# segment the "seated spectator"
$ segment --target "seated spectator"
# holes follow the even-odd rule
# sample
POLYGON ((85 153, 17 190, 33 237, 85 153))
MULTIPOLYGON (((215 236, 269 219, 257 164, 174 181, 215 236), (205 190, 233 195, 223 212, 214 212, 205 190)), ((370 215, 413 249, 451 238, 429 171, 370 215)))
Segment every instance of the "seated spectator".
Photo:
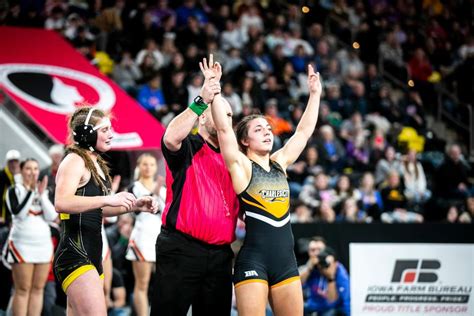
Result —
POLYGON ((113 70, 112 77, 115 82, 123 89, 128 93, 133 96, 135 96, 137 92, 137 82, 141 79, 142 75, 141 70, 131 57, 130 52, 124 51, 122 54, 121 60, 115 66, 113 70))
POLYGON ((315 311, 319 315, 350 315, 350 283, 348 273, 346 269, 341 263, 337 261, 334 251, 330 248, 326 246, 326 241, 321 237, 313 237, 308 245, 308 259, 307 263, 299 268, 301 281, 307 298, 304 305, 304 315, 312 315, 315 311))
POLYGON ((407 81, 407 70, 403 58, 403 52, 399 42, 398 42, 394 31, 387 33, 385 41, 382 42, 379 47, 379 55, 383 62, 384 71, 385 70, 395 75, 400 81, 405 82, 407 81))
POLYGON ((264 74, 269 74, 273 72, 273 66, 270 58, 264 51, 264 43, 263 39, 261 39, 251 44, 251 50, 249 54, 246 59, 247 64, 253 72, 257 73, 257 75, 263 78, 264 74))
POLYGON ((381 192, 384 205, 384 213, 382 213, 381 218, 382 222, 389 223, 399 222, 397 223, 423 222, 423 216, 421 215, 407 210, 408 205, 406 196, 404 194, 404 188, 400 180, 400 174, 396 171, 391 171, 388 176, 387 186, 381 192))
POLYGON ((374 220, 379 220, 381 215, 383 211, 383 202, 382 197, 379 191, 375 187, 374 177, 372 173, 366 172, 363 176, 361 180, 361 184, 359 188, 360 195, 361 209, 370 217, 374 220))
POLYGON ((316 147, 312 146, 308 146, 305 151, 298 161, 291 165, 287 169, 287 173, 289 181, 290 191, 291 196, 297 198, 301 192, 302 187, 309 177, 320 173, 324 170, 322 168, 318 163, 318 153, 316 147))
POLYGON ((474 221, 474 197, 471 196, 466 199, 466 204, 465 211, 462 212, 459 216, 458 221, 461 223, 473 223, 474 221))
POLYGON ((346 150, 347 166, 360 171, 365 171, 369 169, 370 155, 370 140, 368 136, 369 132, 361 128, 357 128, 354 132, 350 137, 346 145, 346 150))
POLYGON ((339 204, 345 201, 345 200, 349 198, 353 198, 356 202, 360 199, 360 195, 359 191, 352 186, 351 181, 348 175, 344 175, 339 176, 336 183, 335 190, 335 198, 334 205, 338 208, 341 206, 343 206, 339 204))
POLYGON ((271 126, 275 139, 275 147, 279 148, 282 146, 282 142, 289 137, 290 133, 293 131, 293 127, 290 122, 289 122, 281 116, 278 110, 278 100, 274 99, 269 99, 265 106, 265 110, 264 114, 266 118, 271 126))
POLYGON ((242 101, 240 97, 234 90, 232 84, 233 83, 227 82, 223 84, 222 91, 222 95, 229 103, 231 107, 233 115, 237 116, 241 114, 242 110, 242 101))
POLYGON ((335 136, 333 128, 329 125, 325 125, 320 128, 321 138, 318 140, 317 145, 321 160, 321 164, 322 164, 326 172, 330 174, 336 173, 340 173, 345 165, 345 152, 344 148, 340 142, 335 136))
POLYGON ((315 220, 316 222, 331 223, 332 223, 336 221, 336 213, 333 207, 332 206, 330 201, 325 200, 321 201, 320 206, 316 209, 315 220))
POLYGON ((417 161, 417 153, 415 149, 409 150, 405 160, 402 164, 402 170, 403 180, 405 187, 405 195, 409 203, 413 205, 410 205, 415 208, 420 207, 431 197, 431 191, 427 189, 427 182, 423 167, 420 162, 417 161))
POLYGON ((161 77, 159 74, 155 74, 150 81, 139 90, 137 98, 140 104, 149 112, 159 120, 168 112, 168 110, 161 85, 161 77))
POLYGON ((394 147, 390 146, 385 149, 385 158, 379 160, 376 166, 375 175, 375 182, 377 186, 381 185, 387 178, 388 174, 392 171, 396 171, 402 174, 402 167, 401 162, 397 156, 394 147))
POLYGON ((357 201, 353 198, 348 198, 342 202, 342 207, 340 212, 336 219, 338 222, 359 223, 370 222, 372 218, 368 218, 366 214, 363 210, 359 209, 357 201))
POLYGON ((311 209, 302 203, 299 203, 299 204, 295 206, 294 211, 291 215, 291 219, 290 219, 292 223, 310 223, 314 222, 314 220, 313 215, 311 209))
POLYGON ((461 147, 455 144, 449 146, 444 161, 437 171, 436 173, 437 195, 444 198, 451 199, 465 199, 472 191, 472 184, 469 183, 468 175, 470 168, 469 166, 462 156, 461 147))
POLYGON ((335 191, 329 187, 329 180, 327 175, 323 171, 314 177, 313 181, 310 181, 304 185, 299 196, 300 201, 301 201, 306 205, 314 210, 319 207, 322 201, 327 201, 333 203, 335 199, 335 191))

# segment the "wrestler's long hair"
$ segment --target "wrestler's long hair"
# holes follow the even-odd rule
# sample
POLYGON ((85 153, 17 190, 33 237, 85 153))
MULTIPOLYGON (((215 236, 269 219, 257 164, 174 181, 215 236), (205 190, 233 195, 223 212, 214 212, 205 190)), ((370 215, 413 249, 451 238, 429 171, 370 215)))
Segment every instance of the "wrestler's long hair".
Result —
MULTIPOLYGON (((75 144, 73 138, 73 131, 77 126, 84 125, 88 114, 92 107, 90 106, 79 106, 76 110, 70 117, 68 122, 69 132, 69 139, 70 145, 66 149, 66 154, 71 152, 80 156, 85 163, 86 168, 90 171, 93 179, 96 184, 101 187, 104 192, 109 192, 105 182, 99 174, 89 154, 89 150, 80 147, 75 144)), ((98 154, 97 161, 104 174, 109 184, 111 183, 110 170, 105 160, 98 154)), ((102 110, 95 108, 90 117, 89 124, 95 126, 100 119, 101 119, 107 116, 102 110)))

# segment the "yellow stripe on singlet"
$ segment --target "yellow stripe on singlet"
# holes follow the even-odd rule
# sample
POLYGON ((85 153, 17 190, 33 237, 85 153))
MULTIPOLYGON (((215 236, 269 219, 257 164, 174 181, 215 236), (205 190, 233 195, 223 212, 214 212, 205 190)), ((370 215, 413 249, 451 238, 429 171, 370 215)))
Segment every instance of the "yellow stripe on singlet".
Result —
POLYGON ((62 283, 62 287, 63 291, 67 294, 67 289, 72 283, 74 281, 80 276, 86 272, 96 268, 94 266, 89 264, 90 265, 85 265, 78 268, 68 275, 66 278, 62 283))
POLYGON ((60 213, 60 219, 63 220, 69 220, 70 218, 70 214, 64 213, 60 213))
POLYGON ((236 288, 242 285, 244 285, 250 283, 262 283, 267 284, 269 283, 265 280, 259 279, 251 279, 247 280, 239 282, 233 286, 236 288))
POLYGON ((292 277, 284 280, 271 286, 272 289, 276 287, 277 287, 291 283, 295 281, 300 280, 300 276, 294 276, 296 277, 292 277))

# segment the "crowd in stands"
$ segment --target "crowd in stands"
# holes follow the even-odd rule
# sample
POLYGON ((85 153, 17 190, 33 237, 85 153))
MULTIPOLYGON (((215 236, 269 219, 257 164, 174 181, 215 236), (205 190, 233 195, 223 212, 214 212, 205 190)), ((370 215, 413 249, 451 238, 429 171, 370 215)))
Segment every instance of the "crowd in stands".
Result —
MULTIPOLYGON (((103 73, 111 78, 165 125, 188 105, 199 92, 203 79, 199 72, 198 61, 211 52, 224 68, 222 94, 232 106, 235 122, 245 115, 257 112, 264 113, 272 123, 276 137, 275 150, 287 140, 300 118, 305 96, 305 66, 312 62, 322 75, 324 90, 317 130, 305 153, 289 172, 293 197, 299 198, 298 209, 307 207, 311 220, 400 221, 423 221, 425 205, 434 198, 443 198, 443 219, 452 205, 461 213, 473 188, 468 179, 470 166, 460 151, 466 147, 450 147, 449 158, 440 168, 440 154, 445 140, 439 140, 427 125, 427 115, 436 113, 435 84, 454 89, 461 103, 450 106, 452 113, 464 119, 462 103, 472 103, 472 76, 470 71, 474 54, 474 44, 467 1, 349 1, 343 0, 315 2, 276 1, 269 3, 262 1, 127 1, 123 0, 79 1, 48 0, 44 1, 13 1, 0 12, 1 24, 13 26, 43 27, 58 32, 103 73), (381 69, 411 86, 408 90, 399 89, 381 75, 381 69), (357 212, 348 217, 342 203, 350 196, 356 203, 357 212), (447 173, 453 181, 434 181, 447 173), (410 216, 395 216, 399 210, 409 211, 410 216), (371 176, 375 185, 370 188, 371 176), (454 177, 453 168, 460 175, 454 177), (346 191, 354 192, 348 197, 346 191)), ((439 212, 426 218, 441 219, 439 212)))
MULTIPOLYGON (((264 113, 272 124, 276 150, 288 139, 301 117, 306 96, 306 65, 311 62, 320 73, 323 83, 323 92, 317 129, 300 159, 287 170, 294 204, 292 221, 296 223, 323 222, 393 223, 402 222, 444 221, 452 223, 474 223, 474 203, 473 170, 465 155, 464 138, 459 146, 448 139, 442 140, 428 127, 427 116, 436 114, 436 89, 441 85, 452 91, 460 102, 443 104, 460 120, 466 119, 464 103, 473 104, 473 80, 474 41, 471 1, 397 0, 250 1, 82 0, 75 1, 57 0, 31 1, 19 0, 0 7, 0 25, 46 28, 57 32, 103 73, 112 79, 164 125, 189 105, 199 93, 203 80, 198 67, 201 58, 211 53, 223 66, 222 94, 231 105, 235 122, 250 113, 264 113), (403 89, 387 80, 381 72, 390 74, 409 88, 403 89)), ((133 223, 133 216, 122 216, 108 231, 115 270, 121 271, 126 285, 134 277, 124 256, 133 223)), ((2 174, 1 190, 13 181, 2 174)))

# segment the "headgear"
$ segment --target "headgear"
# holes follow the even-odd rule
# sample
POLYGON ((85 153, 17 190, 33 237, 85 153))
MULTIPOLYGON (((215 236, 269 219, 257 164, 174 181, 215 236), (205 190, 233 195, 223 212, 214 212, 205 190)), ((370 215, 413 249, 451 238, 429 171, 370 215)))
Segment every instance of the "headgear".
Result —
POLYGON ((80 147, 91 151, 95 151, 95 147, 97 143, 97 137, 98 135, 97 130, 102 127, 106 126, 109 122, 108 120, 96 126, 89 124, 92 113, 96 108, 91 108, 88 113, 84 124, 79 125, 73 129, 73 137, 76 144, 80 147))

